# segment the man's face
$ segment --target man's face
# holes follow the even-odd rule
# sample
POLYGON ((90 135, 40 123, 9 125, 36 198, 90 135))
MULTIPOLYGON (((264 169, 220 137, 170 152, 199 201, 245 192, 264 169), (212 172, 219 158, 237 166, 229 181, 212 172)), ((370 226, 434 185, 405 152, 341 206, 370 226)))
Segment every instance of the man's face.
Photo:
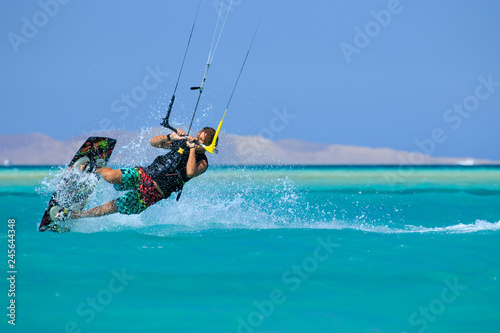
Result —
POLYGON ((201 143, 205 144, 206 134, 205 132, 201 131, 197 134, 196 139, 197 141, 201 143))
MULTIPOLYGON (((201 131, 197 134, 196 139, 197 141, 203 144, 205 144, 206 134, 205 132, 201 131)), ((206 150, 204 148, 198 145, 196 145, 196 152, 201 153, 202 153, 206 150)))

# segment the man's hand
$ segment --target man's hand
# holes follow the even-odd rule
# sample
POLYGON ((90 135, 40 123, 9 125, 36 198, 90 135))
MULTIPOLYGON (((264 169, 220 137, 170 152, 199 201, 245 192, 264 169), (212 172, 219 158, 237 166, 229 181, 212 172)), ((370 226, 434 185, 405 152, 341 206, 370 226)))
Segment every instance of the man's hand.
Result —
POLYGON ((182 140, 186 135, 186 134, 183 130, 179 129, 177 129, 177 132, 173 132, 170 134, 170 138, 173 140, 182 140))
POLYGON ((180 129, 177 129, 176 138, 179 140, 183 139, 187 139, 186 143, 189 148, 195 148, 196 144, 193 141, 197 138, 195 138, 192 136, 188 136, 187 133, 180 129))
POLYGON ((195 138, 191 136, 189 136, 187 141, 186 143, 189 148, 195 148, 196 145, 193 141, 195 140, 195 138))
POLYGON ((187 136, 187 133, 180 129, 177 129, 177 133, 176 134, 180 137, 178 138, 183 139, 181 138, 187 136))

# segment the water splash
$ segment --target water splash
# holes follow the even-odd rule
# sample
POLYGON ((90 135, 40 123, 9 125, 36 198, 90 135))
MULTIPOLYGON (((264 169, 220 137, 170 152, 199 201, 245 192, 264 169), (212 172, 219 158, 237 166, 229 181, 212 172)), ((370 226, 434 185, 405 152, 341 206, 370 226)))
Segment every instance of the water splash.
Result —
MULTIPOLYGON (((210 230, 226 231, 230 230, 299 229, 357 230, 363 232, 386 234, 417 233, 443 233, 448 234, 469 233, 500 230, 500 221, 495 223, 479 220, 470 224, 458 224, 440 227, 429 227, 409 225, 402 227, 373 220, 363 214, 354 220, 337 219, 328 204, 322 205, 302 201, 304 197, 289 178, 281 178, 264 180, 242 170, 239 175, 235 175, 239 180, 232 179, 218 180, 223 184, 215 187, 207 185, 211 183, 211 178, 203 180, 192 180, 193 184, 187 186, 180 201, 176 202, 174 196, 149 208, 140 215, 132 216, 114 215, 98 219, 89 219, 78 221, 73 230, 80 232, 88 232, 133 230, 143 234, 159 236, 169 236, 187 233, 198 233, 210 230), (304 210, 304 205, 310 207, 304 210)), ((111 188, 101 187, 98 197, 112 196, 113 192, 111 188)))
MULTIPOLYGON (((331 192, 314 190, 307 182, 297 183, 298 177, 290 176, 290 171, 283 168, 235 168, 211 168, 201 177, 191 180, 186 186, 180 201, 175 201, 175 194, 151 207, 141 214, 129 216, 117 214, 99 218, 91 218, 74 221, 72 231, 88 233, 105 231, 114 232, 129 230, 143 234, 161 236, 177 235, 181 233, 198 233, 210 230, 224 231, 237 229, 248 230, 273 229, 323 229, 342 230, 346 229, 385 234, 416 233, 443 233, 450 234, 499 231, 500 222, 491 222, 471 219, 463 223, 457 223, 450 217, 451 223, 444 223, 440 227, 438 221, 426 226, 414 225, 421 222, 415 218, 408 223, 408 217, 414 213, 407 204, 409 196, 405 194, 391 193, 355 193, 339 191, 338 187, 331 192), (387 198, 398 195, 404 200, 395 205, 393 200, 385 203, 387 198)), ((151 162, 144 160, 144 151, 151 134, 150 129, 144 129, 139 136, 126 146, 120 148, 129 161, 151 162)), ((121 196, 123 192, 116 192, 110 184, 100 181, 88 202, 86 208, 98 206, 121 196)), ((41 182, 37 192, 41 194, 51 194, 57 187, 58 179, 65 169, 51 170, 50 175, 41 182)))

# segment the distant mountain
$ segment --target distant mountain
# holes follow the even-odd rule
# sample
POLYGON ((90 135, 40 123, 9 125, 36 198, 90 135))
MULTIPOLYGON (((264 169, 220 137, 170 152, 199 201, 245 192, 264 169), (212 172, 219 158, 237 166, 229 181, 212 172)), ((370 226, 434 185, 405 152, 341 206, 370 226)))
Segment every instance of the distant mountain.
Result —
MULTIPOLYGON (((269 141, 259 136, 242 136, 227 134, 221 134, 219 146, 219 153, 210 157, 210 163, 221 165, 410 165, 455 164, 469 165, 482 164, 500 164, 500 161, 495 161, 470 158, 441 158, 420 154, 398 151, 388 148, 376 148, 312 143, 296 140, 269 141)), ((10 162, 15 165, 48 165, 67 164, 80 146, 88 136, 108 136, 119 140, 112 158, 112 164, 125 165, 142 165, 150 163, 160 152, 149 145, 149 140, 152 136, 165 133, 164 128, 153 128, 139 132, 117 131, 108 131, 104 133, 91 133, 85 136, 81 135, 64 141, 59 141, 47 135, 37 133, 21 135, 0 135, 0 163, 10 162)))
MULTIPOLYGON (((58 141, 49 136, 38 133, 33 134, 19 135, 0 135, 0 163, 5 163, 8 161, 15 165, 34 165, 61 164, 68 163, 65 153, 70 149, 66 143, 67 142, 58 141)), ((74 156, 76 151, 72 151, 74 156)))

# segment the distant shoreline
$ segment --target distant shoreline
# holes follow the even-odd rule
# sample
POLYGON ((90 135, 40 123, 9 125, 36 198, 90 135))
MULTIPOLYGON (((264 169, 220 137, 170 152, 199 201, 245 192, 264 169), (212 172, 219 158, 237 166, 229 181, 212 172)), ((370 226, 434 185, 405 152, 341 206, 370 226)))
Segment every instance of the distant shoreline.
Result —
MULTIPOLYGON (((416 167, 438 165, 454 165, 468 167, 490 165, 500 165, 500 161, 471 157, 435 157, 417 151, 413 152, 403 151, 385 147, 379 148, 333 144, 320 144, 295 140, 287 140, 271 141, 259 136, 242 136, 230 134, 221 134, 221 141, 218 148, 219 154, 209 155, 210 165, 265 166, 309 166, 313 167, 330 166, 348 167, 377 166, 397 167, 406 166, 416 167)), ((84 137, 76 137, 70 140, 60 141, 38 132, 26 135, 0 135, 0 163, 6 166, 35 165, 66 165, 84 141, 84 137)), ((118 143, 110 162, 114 165, 146 165, 163 152, 151 147, 147 137, 163 133, 163 128, 152 128, 146 137, 136 132, 111 131, 106 135, 117 139, 118 143)), ((93 136, 104 136, 104 133, 93 133, 93 136)))
MULTIPOLYGON (((259 169, 486 169, 500 169, 500 164, 494 164, 474 165, 468 166, 453 164, 448 165, 444 164, 426 165, 407 165, 403 164, 399 165, 386 165, 382 164, 372 165, 367 164, 365 165, 358 164, 354 165, 341 165, 337 164, 331 165, 280 165, 276 164, 262 165, 249 165, 241 164, 237 165, 217 164, 213 164, 209 167, 220 169, 240 168, 259 169)), ((0 166, 0 170, 17 169, 38 169, 61 168, 65 167, 65 164, 43 165, 31 165, 27 164, 25 165, 20 165, 0 166)), ((111 166, 118 168, 125 167, 122 165, 115 165, 111 164, 111 166)))

